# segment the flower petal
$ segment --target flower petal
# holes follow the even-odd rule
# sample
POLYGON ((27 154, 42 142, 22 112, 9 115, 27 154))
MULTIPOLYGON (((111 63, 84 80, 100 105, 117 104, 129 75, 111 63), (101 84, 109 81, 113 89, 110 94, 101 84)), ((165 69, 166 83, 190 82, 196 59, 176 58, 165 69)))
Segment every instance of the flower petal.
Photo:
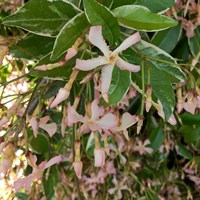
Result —
POLYGON ((118 58, 115 64, 117 65, 115 66, 117 66, 122 70, 127 70, 133 72, 138 72, 140 70, 140 66, 131 64, 120 58, 118 58))
POLYGON ((57 129, 57 124, 55 123, 52 123, 48 124, 40 124, 39 127, 45 130, 49 135, 51 137, 56 133, 57 129))
POLYGON ((124 130, 128 128, 134 124, 138 121, 138 117, 134 116, 133 116, 129 113, 127 112, 123 114, 121 120, 121 129, 124 130))
POLYGON ((83 116, 78 113, 73 106, 68 106, 68 115, 67 113, 68 119, 68 126, 70 126, 75 123, 80 122, 84 122, 84 120, 85 120, 83 116))
POLYGON ((96 121, 96 124, 103 129, 111 129, 117 126, 117 118, 114 114, 110 113, 108 113, 104 115, 100 120, 96 121))
POLYGON ((98 104, 99 100, 97 99, 93 100, 93 101, 91 105, 91 111, 92 115, 91 118, 92 120, 96 120, 101 116, 103 115, 104 111, 104 109, 98 106, 98 104))
POLYGON ((112 52, 112 55, 117 55, 121 52, 127 49, 133 45, 134 44, 140 41, 141 39, 139 32, 138 32, 134 34, 129 37, 123 41, 119 47, 112 52))
POLYGON ((75 48, 69 48, 65 57, 64 60, 67 61, 69 60, 77 54, 77 49, 75 48))
POLYGON ((59 155, 57 156, 56 156, 50 159, 45 165, 44 169, 48 168, 55 164, 60 163, 62 161, 62 157, 63 156, 59 155))
POLYGON ((36 118, 37 117, 32 117, 29 121, 30 124, 33 130, 33 133, 35 137, 37 137, 38 131, 38 124, 39 126, 38 121, 36 118))
POLYGON ((106 65, 102 67, 101 74, 101 89, 102 95, 105 101, 107 102, 109 101, 108 98, 108 92, 111 82, 112 78, 112 74, 114 67, 113 65, 106 65))
POLYGON ((99 57, 91 59, 86 60, 82 60, 78 59, 76 60, 76 64, 75 68, 76 68, 83 71, 88 71, 98 67, 99 66, 104 65, 108 63, 107 59, 103 56, 99 56, 99 57))
POLYGON ((90 29, 89 36, 89 40, 92 44, 100 49, 106 57, 108 56, 110 52, 109 48, 106 43, 102 35, 102 26, 92 26, 90 29))

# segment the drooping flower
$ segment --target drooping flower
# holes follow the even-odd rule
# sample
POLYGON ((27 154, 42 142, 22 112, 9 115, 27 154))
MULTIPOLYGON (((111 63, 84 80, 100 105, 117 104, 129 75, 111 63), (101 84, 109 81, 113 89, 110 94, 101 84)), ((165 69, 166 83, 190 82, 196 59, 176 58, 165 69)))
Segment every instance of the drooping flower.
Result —
POLYGON ((18 180, 14 183, 14 187, 17 192, 19 189, 24 188, 28 191, 29 191, 31 190, 31 186, 32 182, 36 180, 41 179, 43 173, 45 169, 49 168, 50 167, 55 164, 60 163, 62 160, 62 156, 60 155, 56 156, 52 158, 47 162, 48 161, 44 161, 38 165, 36 164, 37 158, 36 156, 31 154, 29 157, 29 164, 33 169, 32 173, 30 174, 26 177, 18 180))
POLYGON ((40 119, 37 119, 34 115, 30 120, 29 118, 29 122, 33 130, 33 133, 36 138, 38 133, 38 128, 41 128, 46 131, 49 135, 51 137, 55 134, 57 130, 57 126, 56 123, 52 122, 54 123, 47 124, 47 123, 50 119, 50 117, 48 116, 46 116, 40 119))
POLYGON ((104 55, 105 56, 99 56, 99 57, 87 60, 83 60, 77 59, 75 68, 76 68, 83 71, 88 71, 96 68, 100 66, 102 66, 101 75, 101 89, 102 95, 105 101, 108 102, 108 92, 110 85, 112 77, 112 73, 114 66, 118 67, 122 70, 127 70, 133 72, 137 72, 140 70, 140 66, 131 64, 119 57, 119 54, 130 47, 134 44, 140 41, 141 38, 138 32, 132 35, 123 41, 121 45, 112 52, 109 49, 102 35, 102 26, 92 26, 90 29, 89 36, 89 40, 92 44, 100 49, 104 55))

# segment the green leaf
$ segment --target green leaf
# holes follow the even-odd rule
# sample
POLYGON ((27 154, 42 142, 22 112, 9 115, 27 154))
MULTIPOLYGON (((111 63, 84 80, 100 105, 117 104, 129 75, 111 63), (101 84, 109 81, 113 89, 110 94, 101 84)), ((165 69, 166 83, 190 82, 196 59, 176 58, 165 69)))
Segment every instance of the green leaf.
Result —
POLYGON ((3 19, 3 24, 7 26, 12 26, 21 28, 39 35, 50 36, 54 36, 58 34, 66 22, 67 22, 78 13, 80 12, 79 9, 74 6, 66 1, 48 0, 31 0, 28 2, 15 13, 3 19))
POLYGON ((120 32, 117 20, 110 11, 110 10, 101 4, 96 1, 92 0, 84 0, 84 4, 85 12, 87 18, 91 25, 102 25, 103 27, 103 33, 104 37, 108 40, 110 44, 114 44, 114 42, 118 40, 120 32))
MULTIPOLYGON (((113 0, 112 3, 112 9, 125 5, 130 5, 135 4, 133 3, 137 0, 125 0, 121 1, 117 0, 113 0)), ((104 0, 106 1, 108 0, 104 0)))
POLYGON ((163 30, 164 29, 178 25, 176 24, 178 23, 174 20, 165 16, 153 13, 148 9, 146 7, 135 5, 126 5, 117 8, 113 10, 114 15, 117 17, 118 21, 122 26, 133 29, 147 31, 163 30))
POLYGON ((163 128, 164 127, 160 126, 156 128, 151 132, 151 133, 149 137, 151 144, 150 146, 155 150, 159 150, 159 149, 162 144, 164 140, 164 137, 163 128))
POLYGON ((191 160, 192 159, 192 155, 190 151, 187 149, 186 148, 184 145, 179 142, 177 144, 177 153, 181 156, 187 159, 191 160))
POLYGON ((130 72, 126 71, 123 71, 118 68, 119 67, 114 67, 113 73, 112 75, 112 79, 108 94, 109 98, 109 103, 107 103, 103 100, 100 101, 101 104, 105 106, 108 106, 116 104, 121 101, 121 100, 126 94, 129 88, 131 79, 130 72))
POLYGON ((32 60, 38 60, 50 52, 51 52, 54 44, 55 38, 49 37, 45 37, 29 33, 18 42, 17 45, 11 48, 10 52, 14 57, 27 59, 32 60))
POLYGON ((187 112, 181 115, 180 116, 183 123, 183 124, 188 125, 196 125, 194 124, 199 125, 200 125, 200 115, 196 114, 196 115, 191 114, 187 112))
POLYGON ((174 5, 175 1, 176 0, 169 0, 165 1, 157 0, 136 0, 134 3, 135 5, 139 5, 147 7, 147 8, 153 12, 157 12, 155 13, 159 12, 164 11, 170 8, 174 5))
POLYGON ((54 195, 54 189, 58 183, 59 179, 58 171, 58 167, 56 166, 52 166, 48 172, 47 169, 43 175, 42 180, 42 184, 45 194, 46 199, 53 199, 54 195), (46 178, 47 177, 49 178, 46 178))
POLYGON ((51 58, 53 60, 55 60, 65 53, 74 43, 77 39, 79 37, 85 32, 89 25, 86 17, 84 13, 80 13, 70 20, 62 29, 56 39, 53 50, 51 58))
POLYGON ((172 51, 176 46, 180 38, 182 30, 181 25, 182 24, 178 24, 177 26, 170 28, 169 29, 158 32, 155 33, 151 41, 151 43, 155 45, 161 49, 167 52, 167 53, 171 53, 172 51))
POLYGON ((194 32, 195 32, 195 35, 192 37, 188 39, 188 43, 189 43, 190 50, 193 56, 196 56, 200 51, 200 27, 196 28, 194 32))
POLYGON ((46 135, 42 134, 38 134, 37 137, 33 136, 30 137, 30 141, 29 143, 32 150, 34 152, 38 154, 43 154, 49 151, 50 147, 50 143, 49 139, 46 135))

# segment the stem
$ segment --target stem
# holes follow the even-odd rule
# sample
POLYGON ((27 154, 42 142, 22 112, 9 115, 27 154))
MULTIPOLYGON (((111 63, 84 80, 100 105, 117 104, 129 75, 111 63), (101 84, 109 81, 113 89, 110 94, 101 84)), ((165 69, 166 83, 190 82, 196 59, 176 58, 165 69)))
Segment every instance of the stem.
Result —
POLYGON ((144 60, 141 61, 141 66, 142 70, 141 68, 142 78, 142 102, 141 107, 140 114, 142 117, 144 110, 145 96, 145 82, 144 78, 145 80, 144 73, 144 60))

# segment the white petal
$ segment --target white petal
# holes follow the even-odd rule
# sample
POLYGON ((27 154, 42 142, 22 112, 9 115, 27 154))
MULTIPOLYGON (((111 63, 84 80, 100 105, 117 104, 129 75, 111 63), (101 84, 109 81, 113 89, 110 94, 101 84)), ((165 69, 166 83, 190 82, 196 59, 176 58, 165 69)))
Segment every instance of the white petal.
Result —
POLYGON ((140 35, 138 32, 134 34, 129 37, 123 41, 119 47, 112 52, 112 55, 117 55, 121 52, 127 49, 133 45, 134 44, 140 41, 141 39, 140 35))
POLYGON ((102 35, 102 26, 92 26, 90 29, 89 36, 89 40, 93 45, 97 47, 102 51, 105 56, 108 56, 110 52, 109 49, 109 48, 106 43, 102 35))
POLYGON ((138 72, 140 70, 140 66, 131 64, 127 62, 120 58, 118 58, 115 64, 117 65, 115 66, 117 66, 122 70, 127 70, 133 72, 138 72))
POLYGON ((104 65, 108 63, 107 59, 103 56, 99 56, 99 57, 91 59, 86 60, 82 60, 78 59, 76 60, 76 64, 75 68, 76 68, 83 71, 88 71, 93 69, 99 66, 104 65))
POLYGON ((112 74, 114 67, 113 65, 107 65, 103 67, 102 66, 101 75, 101 89, 102 95, 105 101, 108 102, 108 92, 111 82, 112 78, 112 74))
POLYGON ((91 105, 91 111, 92 115, 91 118, 92 120, 96 120, 101 116, 103 115, 104 111, 104 109, 98 106, 98 104, 99 100, 97 99, 93 100, 93 101, 91 105))

